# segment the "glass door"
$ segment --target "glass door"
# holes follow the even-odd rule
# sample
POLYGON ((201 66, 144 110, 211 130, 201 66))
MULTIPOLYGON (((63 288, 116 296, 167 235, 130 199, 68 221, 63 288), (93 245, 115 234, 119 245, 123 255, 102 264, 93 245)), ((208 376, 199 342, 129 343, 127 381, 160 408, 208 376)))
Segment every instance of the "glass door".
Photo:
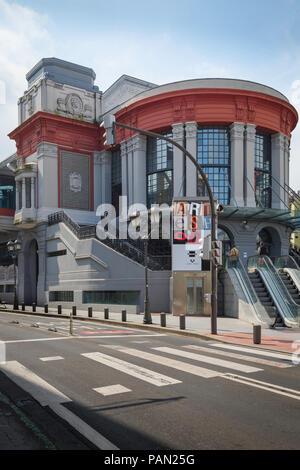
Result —
POLYGON ((187 315, 203 315, 203 302, 204 298, 203 291, 203 278, 186 279, 186 295, 187 315))

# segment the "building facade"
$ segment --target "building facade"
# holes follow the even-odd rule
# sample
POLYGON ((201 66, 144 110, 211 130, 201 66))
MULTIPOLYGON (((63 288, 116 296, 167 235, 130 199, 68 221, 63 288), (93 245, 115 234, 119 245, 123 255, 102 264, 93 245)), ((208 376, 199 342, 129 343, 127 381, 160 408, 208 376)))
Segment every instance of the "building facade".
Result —
MULTIPOLYGON (((286 97, 270 87, 249 81, 228 79, 198 79, 158 85, 124 75, 103 93, 94 85, 95 73, 89 68, 52 58, 41 60, 27 75, 28 89, 18 102, 18 127, 8 136, 16 142, 17 153, 1 164, 0 172, 3 206, 0 210, 1 246, 5 252, 5 243, 12 237, 21 237, 22 245, 18 267, 19 301, 82 306, 93 305, 97 308, 108 306, 119 311, 123 306, 132 311, 143 310, 144 286, 143 243, 117 240, 100 241, 96 236, 97 212, 98 205, 113 203, 118 218, 121 214, 120 197, 126 197, 126 205, 143 204, 149 208, 153 204, 171 204, 173 198, 200 198, 207 195, 203 183, 194 166, 180 150, 165 141, 146 137, 118 127, 115 147, 105 146, 99 122, 106 113, 114 114, 118 122, 167 135, 186 148, 199 162, 207 175, 215 197, 225 207, 219 218, 219 235, 227 255, 232 245, 238 246, 243 261, 255 254, 259 240, 267 242, 270 256, 288 255, 290 235, 299 221, 290 213, 289 162, 291 134, 298 121, 298 114, 286 97)), ((151 310, 169 312, 172 304, 172 257, 169 244, 165 241, 159 244, 152 243, 149 256, 151 310)))

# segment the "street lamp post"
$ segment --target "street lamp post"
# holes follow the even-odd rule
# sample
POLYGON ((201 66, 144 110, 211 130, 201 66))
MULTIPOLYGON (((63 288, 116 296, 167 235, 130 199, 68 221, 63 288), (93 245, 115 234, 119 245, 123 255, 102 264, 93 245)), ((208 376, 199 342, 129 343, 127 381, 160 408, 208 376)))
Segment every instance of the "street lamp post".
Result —
POLYGON ((19 307, 18 302, 17 288, 16 281, 16 270, 17 260, 18 254, 21 249, 21 243, 18 239, 14 241, 10 240, 7 244, 8 251, 13 260, 14 268, 14 310, 18 310, 19 307))
MULTIPOLYGON (((115 130, 116 126, 130 130, 138 133, 144 135, 167 141, 184 153, 195 166, 199 172, 207 190, 211 212, 211 244, 213 248, 217 239, 217 212, 213 195, 208 179, 201 166, 191 153, 189 152, 182 146, 170 138, 160 134, 131 126, 115 121, 114 115, 108 114, 104 116, 101 126, 105 128, 106 134, 106 144, 111 145, 115 145, 115 130)), ((217 265, 214 261, 211 255, 211 267, 212 285, 211 304, 212 308, 211 321, 211 334, 217 335, 217 265)))
POLYGON ((151 312, 150 311, 149 304, 148 275, 148 237, 144 237, 144 250, 145 278, 145 288, 144 309, 144 316, 143 323, 146 324, 152 324, 151 312))

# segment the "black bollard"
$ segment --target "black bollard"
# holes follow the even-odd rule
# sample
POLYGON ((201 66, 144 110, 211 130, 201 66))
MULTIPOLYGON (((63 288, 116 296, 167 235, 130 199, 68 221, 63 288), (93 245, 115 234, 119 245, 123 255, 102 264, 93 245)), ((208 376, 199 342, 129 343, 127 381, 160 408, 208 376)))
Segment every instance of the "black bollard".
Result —
POLYGON ((45 304, 44 307, 44 313, 48 313, 48 304, 45 304))
POLYGON ((72 315, 75 316, 77 315, 77 308, 78 307, 74 306, 72 308, 72 315))
POLYGON ((126 315, 126 310, 122 310, 122 322, 126 322, 126 317, 127 313, 126 315))
POLYGON ((109 309, 108 308, 104 308, 104 319, 109 319, 109 309))
POLYGON ((25 303, 23 303, 21 304, 22 308, 22 311, 25 311, 25 303))
POLYGON ((166 327, 166 313, 161 312, 163 313, 160 314, 160 323, 161 327, 166 327))
POLYGON ((62 314, 62 306, 61 305, 57 305, 57 312, 58 314, 62 314))
POLYGON ((261 325, 253 325, 253 343, 256 344, 261 344, 261 325))
POLYGON ((93 311, 92 307, 88 307, 88 317, 91 318, 92 318, 92 311, 93 311))
POLYGON ((36 303, 32 303, 32 312, 36 312, 36 303))
POLYGON ((183 314, 179 316, 180 329, 184 330, 185 328, 185 314, 184 316, 183 314))

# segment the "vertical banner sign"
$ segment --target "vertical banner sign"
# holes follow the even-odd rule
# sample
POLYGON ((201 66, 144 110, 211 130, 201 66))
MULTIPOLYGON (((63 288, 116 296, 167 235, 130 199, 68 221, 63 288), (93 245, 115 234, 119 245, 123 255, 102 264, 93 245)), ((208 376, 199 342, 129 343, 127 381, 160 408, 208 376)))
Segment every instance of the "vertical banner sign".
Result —
POLYGON ((177 201, 173 201, 173 256, 173 271, 202 271, 202 259, 209 259, 211 221, 210 206, 208 202, 177 201))

